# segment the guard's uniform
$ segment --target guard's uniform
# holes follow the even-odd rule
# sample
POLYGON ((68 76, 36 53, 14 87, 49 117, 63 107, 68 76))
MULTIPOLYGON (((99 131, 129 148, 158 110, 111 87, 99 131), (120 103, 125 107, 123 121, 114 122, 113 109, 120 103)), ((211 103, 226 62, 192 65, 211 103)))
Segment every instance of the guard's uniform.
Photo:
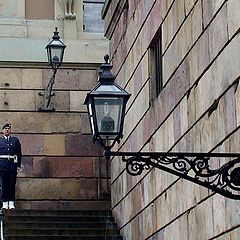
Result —
POLYGON ((15 199, 15 189, 17 170, 18 167, 21 167, 21 158, 22 154, 21 151, 21 145, 19 139, 16 137, 9 136, 7 140, 3 135, 1 138, 0 136, 0 176, 2 180, 2 196, 1 200, 2 202, 9 201, 14 201, 15 199))

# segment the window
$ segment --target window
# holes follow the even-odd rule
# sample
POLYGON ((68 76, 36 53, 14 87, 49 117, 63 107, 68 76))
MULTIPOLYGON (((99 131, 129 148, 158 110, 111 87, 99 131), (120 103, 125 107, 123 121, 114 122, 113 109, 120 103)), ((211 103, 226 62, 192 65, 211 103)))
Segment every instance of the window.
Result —
POLYGON ((162 74, 162 35, 161 26, 160 28, 153 40, 150 46, 149 53, 150 73, 151 78, 150 91, 150 97, 151 101, 154 101, 156 97, 157 98, 161 91, 163 87, 162 74))
POLYGON ((104 22, 101 17, 101 12, 104 5, 104 0, 84 0, 83 3, 83 30, 86 32, 99 32, 103 33, 104 31, 104 22))
POLYGON ((25 0, 25 15, 27 19, 54 19, 54 0, 25 0))

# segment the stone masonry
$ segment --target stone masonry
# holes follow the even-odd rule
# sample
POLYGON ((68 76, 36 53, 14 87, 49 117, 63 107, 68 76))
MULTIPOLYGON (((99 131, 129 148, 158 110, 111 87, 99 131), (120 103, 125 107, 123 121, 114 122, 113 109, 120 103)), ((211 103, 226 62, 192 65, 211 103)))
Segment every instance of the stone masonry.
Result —
MULTIPOLYGON (((110 41, 110 51, 113 67, 113 71, 117 76, 116 82, 132 94, 128 106, 124 129, 124 137, 120 145, 115 148, 124 151, 163 151, 202 152, 239 152, 240 147, 239 142, 240 104, 239 72, 240 66, 239 53, 239 42, 240 17, 239 13, 240 1, 234 0, 221 0, 217 1, 201 0, 172 0, 168 1, 158 0, 122 0, 118 1, 106 1, 103 16, 105 20, 105 34, 110 41), (162 30, 162 64, 163 88, 158 97, 151 101, 150 90, 152 78, 149 70, 152 63, 149 58, 150 46, 161 26, 162 30)), ((205 188, 156 169, 144 172, 141 176, 133 177, 126 173, 125 164, 115 157, 111 163, 111 176, 112 206, 114 214, 124 239, 144 240, 173 240, 240 239, 240 223, 239 202, 225 198, 217 194, 213 194, 205 188)), ((214 163, 217 167, 219 162, 214 163)))
POLYGON ((14 135, 18 136, 22 144, 22 150, 23 154, 22 167, 18 175, 17 184, 17 207, 32 209, 82 209, 98 200, 104 199, 101 194, 107 192, 107 183, 106 162, 99 157, 101 152, 99 146, 92 143, 86 108, 83 104, 86 94, 96 85, 98 74, 97 70, 103 61, 103 56, 108 52, 108 42, 102 33, 88 33, 83 31, 83 1, 75 1, 74 10, 76 14, 76 18, 66 19, 64 15, 64 7, 67 1, 47 0, 42 1, 8 0, 1 0, 0 5, 0 105, 0 125, 6 122, 12 123, 14 135), (43 100, 39 93, 44 92, 52 73, 47 64, 47 59, 45 47, 51 40, 55 27, 58 27, 60 38, 67 46, 64 57, 64 63, 57 73, 53 90, 55 94, 52 98, 52 102, 56 110, 52 112, 38 112, 43 100))

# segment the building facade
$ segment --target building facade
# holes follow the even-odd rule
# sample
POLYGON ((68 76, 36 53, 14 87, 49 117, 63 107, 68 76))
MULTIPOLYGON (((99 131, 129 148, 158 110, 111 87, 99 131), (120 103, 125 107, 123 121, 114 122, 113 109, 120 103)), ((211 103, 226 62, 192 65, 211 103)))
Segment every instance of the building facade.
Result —
MULTIPOLYGON (((105 35, 110 41, 110 54, 113 71, 116 75, 116 82, 132 94, 128 104, 124 129, 124 137, 115 150, 136 152, 141 151, 207 152, 239 152, 240 95, 239 80, 240 61, 238 51, 240 44, 239 38, 240 20, 239 9, 240 1, 234 0, 220 0, 216 1, 202 0, 125 0, 113 1, 109 0, 105 2, 102 14, 105 21, 105 35)), ((125 165, 120 158, 114 157, 111 162, 111 183, 112 207, 115 218, 120 228, 123 239, 141 240, 145 239, 164 240, 181 240, 232 239, 236 240, 240 238, 240 222, 239 201, 226 198, 207 189, 158 169, 153 169, 146 171, 139 176, 134 177, 127 174, 125 165)), ((219 166, 219 160, 215 159, 214 166, 219 166)))
POLYGON ((86 207, 90 199, 92 204, 96 201, 106 199, 101 195, 107 191, 107 176, 105 168, 105 162, 101 162, 99 156, 100 151, 97 145, 92 144, 86 110, 83 104, 86 93, 96 85, 99 65, 103 62, 103 57, 108 50, 108 41, 103 35, 103 22, 101 18, 101 11, 104 1, 80 0, 0 0, 0 7, 0 106, 1 112, 0 125, 6 122, 11 122, 14 133, 21 140, 23 156, 22 168, 18 175, 17 184, 17 208, 57 208, 78 209, 86 207), (65 53, 62 67, 58 70, 53 88, 55 95, 50 99, 56 111, 50 112, 38 111, 43 102, 43 97, 38 93, 43 93, 53 72, 48 65, 45 47, 51 40, 55 27, 58 28, 60 38, 67 46, 65 53))

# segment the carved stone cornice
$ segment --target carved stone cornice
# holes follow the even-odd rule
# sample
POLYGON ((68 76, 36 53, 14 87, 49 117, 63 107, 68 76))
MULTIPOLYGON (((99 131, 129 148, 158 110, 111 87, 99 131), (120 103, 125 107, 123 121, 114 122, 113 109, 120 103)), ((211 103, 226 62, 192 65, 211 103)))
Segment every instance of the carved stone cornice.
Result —
MULTIPOLYGON (((10 61, 0 61, 0 68, 16 68, 35 69, 47 69, 49 68, 48 63, 40 62, 28 62, 10 61)), ((100 64, 96 63, 72 63, 68 62, 70 63, 64 63, 61 65, 61 69, 68 69, 85 70, 96 70, 99 68, 100 64)))

